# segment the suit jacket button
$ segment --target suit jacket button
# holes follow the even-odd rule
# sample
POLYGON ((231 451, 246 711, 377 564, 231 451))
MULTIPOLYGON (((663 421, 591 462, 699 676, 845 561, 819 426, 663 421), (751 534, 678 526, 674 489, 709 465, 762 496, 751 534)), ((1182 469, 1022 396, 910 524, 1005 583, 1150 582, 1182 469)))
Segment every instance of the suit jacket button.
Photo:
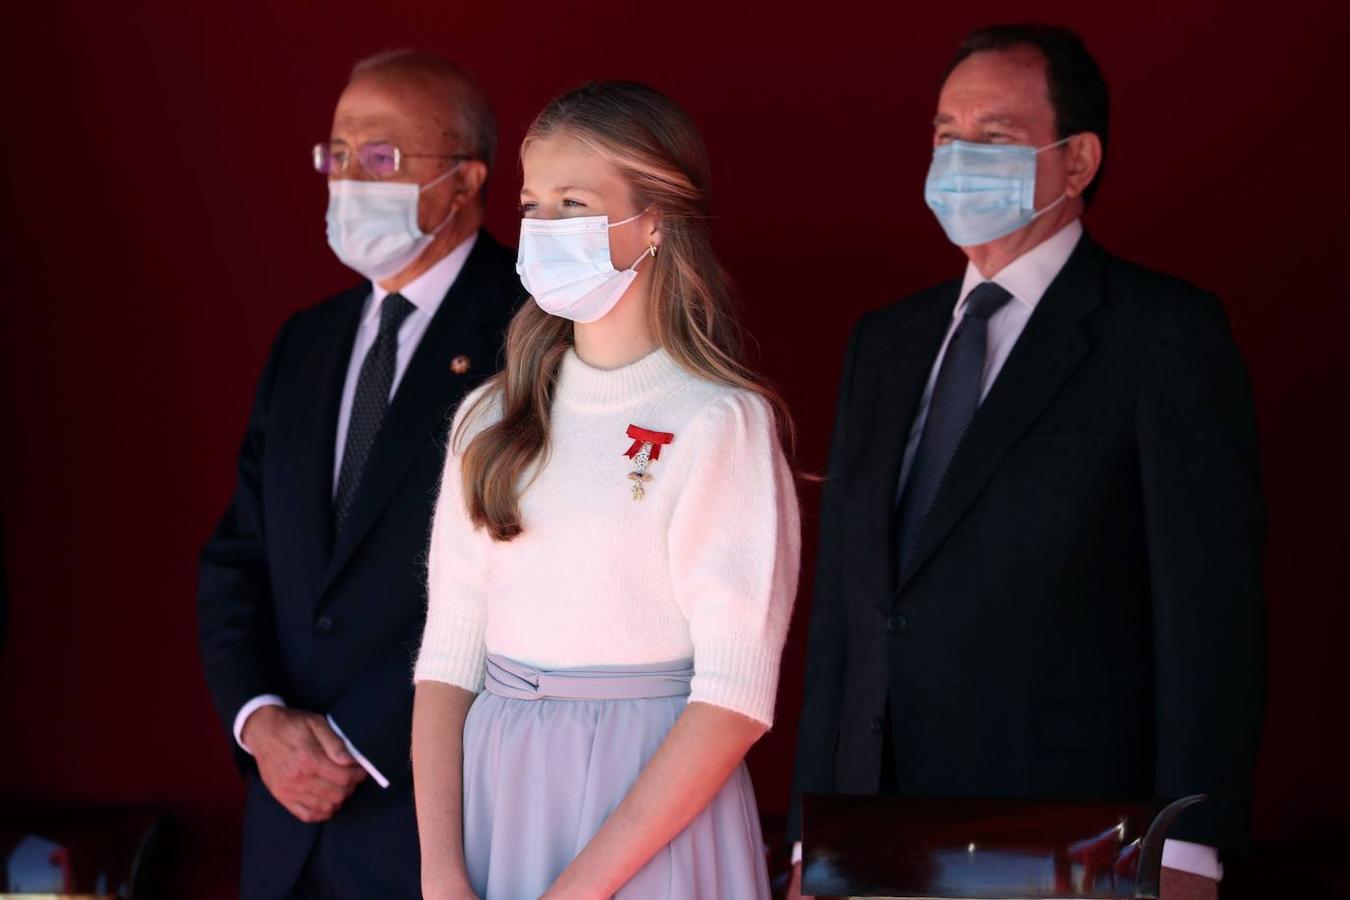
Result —
POLYGON ((887 629, 892 633, 901 633, 906 632, 909 624, 907 617, 899 613, 895 613, 888 618, 887 625, 887 629))
POLYGON ((883 725, 883 721, 879 716, 871 720, 869 724, 869 730, 872 735, 879 735, 882 733, 883 725))
POLYGON ((327 634, 332 631, 334 624, 334 620, 329 616, 325 614, 320 614, 314 621, 314 630, 320 634, 327 634))

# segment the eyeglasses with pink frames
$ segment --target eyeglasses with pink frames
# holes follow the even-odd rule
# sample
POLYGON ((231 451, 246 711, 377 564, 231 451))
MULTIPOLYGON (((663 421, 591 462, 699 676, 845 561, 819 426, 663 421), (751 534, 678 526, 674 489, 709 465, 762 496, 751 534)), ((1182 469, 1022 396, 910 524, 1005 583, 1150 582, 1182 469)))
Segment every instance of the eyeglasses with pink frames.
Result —
POLYGON ((315 144, 312 151, 314 169, 321 174, 342 174, 347 170, 353 158, 370 175, 380 178, 385 178, 398 174, 402 169, 403 159, 414 159, 469 160, 475 157, 453 154, 419 154, 407 153, 389 142, 377 142, 365 143, 354 149, 343 141, 326 141, 315 144))

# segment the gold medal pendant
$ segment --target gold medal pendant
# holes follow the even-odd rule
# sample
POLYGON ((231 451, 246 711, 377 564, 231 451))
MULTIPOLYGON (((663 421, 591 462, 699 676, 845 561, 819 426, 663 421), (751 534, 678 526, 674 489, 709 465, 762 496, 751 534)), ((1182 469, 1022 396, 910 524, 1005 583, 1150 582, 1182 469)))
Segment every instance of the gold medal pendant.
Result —
POLYGON ((631 499, 640 501, 645 495, 644 483, 652 481, 652 476, 646 470, 651 460, 651 443, 644 442, 633 460, 635 467, 635 471, 629 473, 628 478, 634 481, 630 491, 631 499))

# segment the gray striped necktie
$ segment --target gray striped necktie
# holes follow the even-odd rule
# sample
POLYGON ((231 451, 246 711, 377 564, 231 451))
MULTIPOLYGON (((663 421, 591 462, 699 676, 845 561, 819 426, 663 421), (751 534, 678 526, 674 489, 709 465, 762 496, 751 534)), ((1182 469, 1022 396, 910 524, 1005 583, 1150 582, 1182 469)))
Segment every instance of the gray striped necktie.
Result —
POLYGON ((349 511, 388 404, 396 370, 397 336, 399 328, 415 306, 399 293, 389 293, 381 305, 379 331, 362 364, 353 400, 334 504, 335 530, 340 529, 349 511))

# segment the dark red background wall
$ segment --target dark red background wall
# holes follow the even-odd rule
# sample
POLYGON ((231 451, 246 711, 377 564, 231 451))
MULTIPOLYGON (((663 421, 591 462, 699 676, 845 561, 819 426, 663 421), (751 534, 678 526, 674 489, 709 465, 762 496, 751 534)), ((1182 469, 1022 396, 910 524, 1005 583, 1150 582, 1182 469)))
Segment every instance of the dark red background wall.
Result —
MULTIPOLYGON (((962 271, 963 257, 945 241, 920 199, 939 73, 967 29, 1015 15, 1074 25, 1099 58, 1115 93, 1110 173, 1087 224, 1111 250, 1219 292, 1254 376, 1272 527, 1267 559, 1271 664, 1268 727, 1258 775, 1258 836, 1293 840, 1345 826, 1350 789, 1344 770, 1346 601, 1345 352, 1350 294, 1343 276, 1347 201, 1343 12, 1335 2, 1267 4, 1248 16, 1223 3, 865 5, 452 3, 407 0, 398 3, 156 4, 51 3, 6 15, 11 38, 3 62, 3 289, 0 293, 0 492, 11 593, 10 638, 0 660, 0 796, 41 802, 148 803, 178 811, 187 830, 181 858, 194 884, 230 894, 240 787, 199 671, 194 630, 194 557, 231 491, 233 459, 256 377, 273 334, 289 313, 353 282, 324 245, 325 185, 308 167, 307 149, 327 131, 332 106, 353 60, 382 48, 412 46, 442 52, 478 74, 495 103, 503 136, 488 225, 514 243, 517 143, 530 118, 550 96, 589 77, 644 79, 685 104, 704 131, 714 162, 717 246, 740 287, 762 367, 785 391, 799 417, 801 467, 820 471, 846 332, 860 313, 962 271)), ((763 809, 785 807, 810 592, 804 591, 787 652, 778 724, 751 756, 763 809)), ((817 490, 805 488, 808 548, 814 547, 817 490)))

